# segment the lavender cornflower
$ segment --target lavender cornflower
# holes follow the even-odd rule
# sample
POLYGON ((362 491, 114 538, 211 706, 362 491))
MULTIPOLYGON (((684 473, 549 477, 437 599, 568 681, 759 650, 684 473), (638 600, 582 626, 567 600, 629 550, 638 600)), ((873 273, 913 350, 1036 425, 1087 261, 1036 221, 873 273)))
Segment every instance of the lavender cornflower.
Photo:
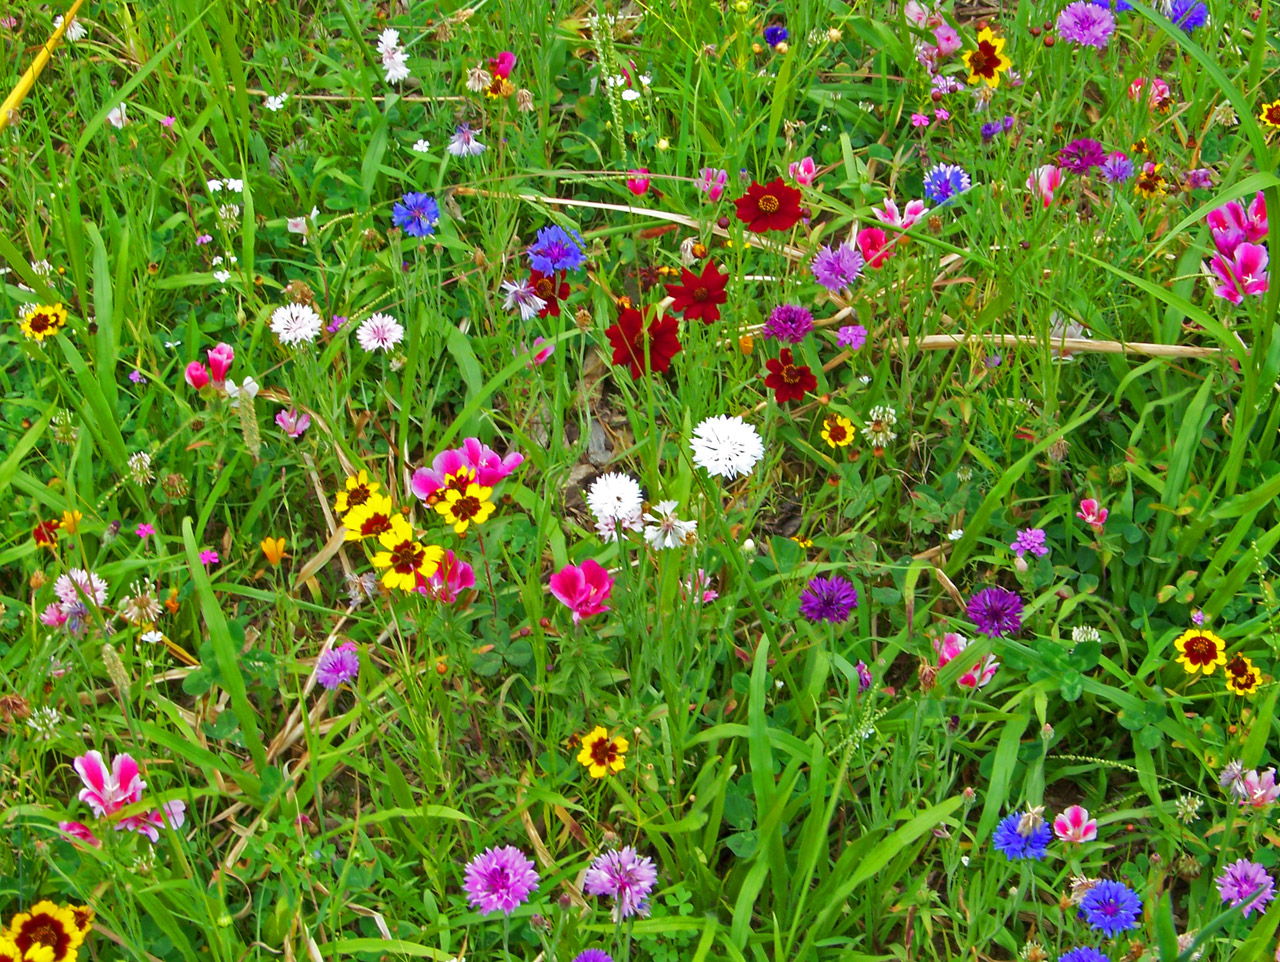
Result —
POLYGON ((1185 185, 1188 190, 1201 189, 1211 189, 1213 186, 1213 179, 1214 171, 1209 168, 1200 168, 1189 171, 1186 176, 1185 185))
POLYGON ((1099 173, 1106 182, 1110 184, 1120 183, 1131 179, 1134 174, 1134 163, 1122 152, 1117 151, 1108 154, 1106 160, 1099 166, 1099 173))
POLYGON ((945 204, 957 195, 970 189, 971 183, 969 175, 960 166, 949 164, 938 164, 929 170, 924 176, 924 191, 927 197, 936 204, 945 204))
POLYGON ((422 237, 432 235, 439 220, 439 208, 435 199, 426 193, 408 193, 393 205, 392 218, 394 225, 412 237, 422 237))
POLYGON ((813 318, 811 312, 799 305, 781 304, 772 311, 763 329, 763 335, 767 338, 773 338, 793 344, 799 344, 813 328, 813 318))
POLYGON ((1138 927, 1138 918, 1142 909, 1142 902, 1138 895, 1124 884, 1104 879, 1095 885, 1082 898, 1080 904, 1080 916, 1094 929, 1102 932, 1108 937, 1114 937, 1121 932, 1138 927))
POLYGON ((1099 142, 1090 138, 1082 138, 1069 142, 1059 154, 1059 164, 1064 168, 1075 173, 1082 174, 1088 173, 1092 168, 1101 166, 1107 159, 1105 151, 1099 142))
POLYGON ((1020 559, 1027 551, 1038 558, 1049 554, 1049 550, 1046 544, 1046 536, 1043 529, 1036 528, 1032 529, 1020 529, 1017 533, 1015 540, 1010 546, 1020 559))
POLYGON ((1002 637, 1015 635, 1021 629, 1023 604, 1018 594, 1002 587, 991 587, 980 591, 971 597, 967 607, 967 614, 977 627, 978 633, 988 637, 1002 637))
POLYGON ((992 845, 1010 861, 1025 859, 1043 860, 1047 854, 1047 848, 1053 837, 1052 830, 1042 820, 1039 825, 1029 826, 1025 835, 1019 830, 1024 816, 1019 813, 1014 813, 1001 820, 993 834, 992 845))
POLYGON ((1262 911, 1267 904, 1275 898, 1274 881, 1262 865, 1244 859, 1240 859, 1226 867, 1222 875, 1214 880, 1223 901, 1228 903, 1233 907, 1241 906, 1244 917, 1248 917, 1254 910, 1262 911))
POLYGON ((799 613, 812 622, 826 621, 834 623, 843 623, 849 618, 851 611, 858 605, 858 594, 852 583, 840 575, 835 575, 827 578, 817 577, 810 580, 801 596, 799 613))
POLYGON ((1116 12, 1124 12, 1132 10, 1132 4, 1127 0, 1090 0, 1094 6, 1112 9, 1116 12))
POLYGON ((1206 24, 1208 20, 1208 10, 1205 4, 1196 0, 1173 0, 1170 9, 1169 17, 1172 22, 1183 29, 1187 34, 1191 34, 1195 29, 1206 24))
POLYGON ((1244 784, 1244 771, 1242 761, 1237 759, 1227 763, 1222 770, 1219 777, 1219 783, 1222 788, 1229 789, 1238 797, 1244 797, 1247 793, 1244 784))
POLYGON ((810 269, 814 277, 826 290, 833 291, 850 286, 861 276, 865 261, 860 251, 847 244, 842 244, 834 249, 827 245, 820 249, 811 262, 810 269))
POLYGON ((1110 958, 1098 950, 1091 947, 1077 947, 1059 956, 1058 962, 1110 962, 1110 958))
POLYGON ((651 859, 639 856, 634 847, 628 846, 620 850, 603 853, 594 860, 585 875, 583 885, 584 891, 594 896, 611 896, 614 901, 613 915, 616 922, 637 915, 643 918, 649 915, 647 899, 657 880, 656 867, 651 859))
POLYGON ((528 252, 532 268, 547 276, 559 271, 577 270, 585 264, 586 259, 582 249, 584 243, 576 231, 571 235, 556 224, 539 230, 534 244, 529 247, 528 252))
POLYGON ((359 658, 357 648, 354 642, 347 642, 326 652, 317 660, 316 673, 316 681, 323 687, 331 691, 337 689, 341 684, 355 680, 359 671, 359 658))
POLYGON ((1082 0, 1076 0, 1064 8, 1058 16, 1056 24, 1059 36, 1068 43, 1091 46, 1099 49, 1105 48, 1116 26, 1113 14, 1106 8, 1093 5, 1082 0))
POLYGON ((867 331, 863 325, 844 325, 837 330, 837 345, 855 350, 859 350, 866 343, 867 331))
POLYGON ((983 123, 980 128, 981 137, 984 143, 988 142, 1001 132, 1001 123, 998 121, 983 123))
POLYGON ((573 959, 573 962, 614 962, 613 958, 606 952, 595 948, 591 948, 583 951, 573 959))
POLYGON ((465 868, 464 888, 469 903, 483 914, 501 911, 508 916, 538 888, 539 877, 532 862, 515 846, 505 846, 501 848, 489 848, 474 857, 465 868))
POLYGON ((479 155, 487 149, 487 145, 478 140, 468 124, 460 124, 455 128, 455 132, 446 146, 446 150, 450 155, 459 157, 479 155))

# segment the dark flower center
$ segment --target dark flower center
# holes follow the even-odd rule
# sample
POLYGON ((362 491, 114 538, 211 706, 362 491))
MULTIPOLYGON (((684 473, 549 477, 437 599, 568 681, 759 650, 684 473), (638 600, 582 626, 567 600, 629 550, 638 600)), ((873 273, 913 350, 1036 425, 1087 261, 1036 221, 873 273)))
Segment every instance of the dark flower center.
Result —
POLYGON ((1213 641, 1202 635, 1197 635, 1187 641, 1185 647, 1188 660, 1194 664, 1207 664, 1215 659, 1217 652, 1217 646, 1213 641))
POLYGON ((986 78, 994 77, 999 63, 999 56, 994 47, 989 41, 981 41, 971 56, 969 63, 970 69, 973 74, 986 78))
POLYGON ((36 333, 43 333, 55 327, 56 326, 52 317, 48 313, 40 312, 34 315, 29 322, 30 329, 36 333))
POLYGON ((536 295, 545 300, 554 299, 554 285, 550 278, 539 278, 534 287, 536 295))
POLYGON ((844 440, 847 436, 847 432, 845 428, 838 423, 830 423, 828 426, 828 433, 830 440, 837 443, 844 440))
POLYGON ((780 206, 779 200, 773 194, 765 194, 759 200, 757 204, 759 210, 765 213, 773 213, 779 210, 780 206))
POLYGON ((793 364, 788 363, 783 366, 781 374, 783 381, 788 384, 798 384, 802 379, 801 371, 793 364))
POLYGON ((1264 111, 1264 120, 1268 123, 1274 126, 1280 126, 1280 104, 1273 104, 1266 107, 1264 111))
POLYGON ((694 289, 692 296, 695 301, 700 302, 705 302, 709 296, 709 290, 705 287, 701 286, 694 289))
POLYGON ((419 568, 425 553, 423 549, 413 541, 403 541, 391 551, 391 565, 399 574, 411 574, 419 568))
POLYGON ((347 501, 349 507, 355 507, 365 504, 368 500, 371 494, 369 487, 366 485, 359 485, 348 492, 347 501))
POLYGON ((481 510, 482 504, 479 498, 472 496, 459 498, 453 506, 453 512, 456 518, 460 520, 468 520, 479 514, 481 510))
POLYGON ((34 945, 40 945, 53 949, 55 958, 62 958, 69 947, 70 936, 57 920, 44 914, 33 917, 20 931, 16 940, 17 945, 24 953, 34 945))
POLYGON ((600 739, 591 746, 590 754, 592 759, 595 764, 605 766, 613 762, 617 756, 617 752, 614 743, 610 740, 604 739, 600 739))
POLYGON ((392 527, 390 519, 387 515, 381 514, 372 514, 361 526, 361 537, 375 536, 385 532, 390 531, 392 527))

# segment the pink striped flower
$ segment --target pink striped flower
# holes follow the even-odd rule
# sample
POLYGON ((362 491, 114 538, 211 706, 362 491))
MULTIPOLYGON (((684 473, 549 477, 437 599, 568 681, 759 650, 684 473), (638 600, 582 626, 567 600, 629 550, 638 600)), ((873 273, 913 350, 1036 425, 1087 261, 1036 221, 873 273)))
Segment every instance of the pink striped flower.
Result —
POLYGON ((1267 267, 1269 258, 1267 248, 1257 244, 1242 242, 1237 245, 1229 260, 1221 254, 1215 255, 1209 263, 1209 269, 1219 282, 1214 291, 1215 295, 1237 305, 1241 303, 1245 295, 1260 295, 1266 292, 1269 286, 1267 267))
POLYGON ((1059 839, 1067 842, 1082 843, 1095 840, 1097 836, 1097 822, 1089 817, 1088 810, 1075 804, 1067 808, 1054 819, 1054 832, 1059 839))
POLYGON ((1038 194, 1042 201, 1044 208, 1048 208, 1053 202, 1057 188, 1061 185, 1062 177, 1062 170, 1054 165, 1044 165, 1035 169, 1026 181, 1027 189, 1038 194))
POLYGON ((111 815, 128 805, 139 802, 146 783, 141 780, 138 765, 130 755, 125 753, 116 756, 109 769, 100 752, 92 750, 73 760, 73 767, 80 776, 85 786, 79 793, 79 799, 90 805, 96 816, 111 815))
POLYGON ((604 568, 592 559, 587 559, 580 565, 567 565, 550 578, 549 589, 556 598, 572 610, 574 624, 579 623, 582 619, 610 610, 608 605, 604 604, 609 598, 613 584, 613 579, 604 568))

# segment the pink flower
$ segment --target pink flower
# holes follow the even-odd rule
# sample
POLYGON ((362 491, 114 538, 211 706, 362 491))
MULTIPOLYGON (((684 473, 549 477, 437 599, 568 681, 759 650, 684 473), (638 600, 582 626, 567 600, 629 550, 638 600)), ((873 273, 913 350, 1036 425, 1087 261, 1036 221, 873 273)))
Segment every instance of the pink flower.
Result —
POLYGON ((198 247, 209 243, 212 241, 212 235, 205 233, 207 234, 201 234, 196 237, 195 242, 198 247))
POLYGON ((798 162, 792 162, 789 166, 789 174, 800 186, 811 186, 816 175, 816 166, 811 156, 807 156, 798 162))
POLYGON ((212 380, 216 386, 220 388, 225 380, 230 367, 234 360, 234 350, 230 345, 221 342, 208 351, 208 359, 212 380))
POLYGON ((934 36, 939 54, 944 57, 952 55, 961 48, 962 42, 958 32, 948 24, 942 24, 934 28, 934 36))
POLYGON ((139 539, 144 541, 149 537, 155 534, 155 529, 150 523, 142 522, 137 525, 135 529, 135 534, 139 539))
POLYGON ((1259 191, 1247 209, 1238 201, 1231 201, 1211 211, 1205 218, 1210 227, 1218 252, 1227 258, 1231 257, 1239 244, 1246 241, 1255 242, 1265 239, 1268 231, 1268 220, 1263 193, 1259 191))
POLYGON ((278 412, 275 418, 276 423, 287 436, 295 439, 301 437, 309 427, 311 420, 309 414, 305 413, 299 414, 294 408, 287 411, 283 410, 278 412))
POLYGON ((719 200, 724 192, 728 177, 727 170, 704 167, 699 172, 699 176, 695 183, 696 189, 707 194, 709 200, 715 202, 719 200))
POLYGON ((79 799, 90 805, 97 817, 113 814, 126 806, 140 801, 146 783, 141 780, 137 764, 128 753, 116 755, 109 770, 100 752, 93 750, 73 760, 73 765, 85 786, 79 793, 79 799))
POLYGON ((1239 796, 1241 803, 1257 809, 1265 808, 1275 803, 1280 796, 1280 787, 1276 783, 1276 769, 1273 767, 1260 774, 1255 769, 1244 773, 1240 785, 1233 787, 1239 796))
POLYGON ((460 448, 447 450, 437 455, 430 468, 418 468, 411 480, 411 486, 416 496, 424 500, 448 485, 449 479, 468 469, 475 472, 475 482, 481 486, 492 488, 515 471, 524 460, 523 455, 513 452, 503 458, 476 438, 466 438, 460 448))
POLYGON ((175 800, 164 804, 163 809, 156 809, 142 814, 124 817, 116 825, 116 831, 135 831, 148 837, 153 843, 158 842, 159 836, 158 830, 167 823, 178 829, 185 823, 185 801, 175 800))
MULTIPOLYGON (((974 689, 985 687, 990 681, 999 667, 998 661, 992 655, 988 655, 958 678, 958 684, 962 687, 974 689)), ((935 639, 933 643, 938 656, 938 668, 943 667, 962 653, 969 646, 969 640, 959 633, 947 632, 940 642, 935 639)))
POLYGON ((187 366, 185 372, 185 379, 187 384, 196 390, 200 390, 207 386, 210 382, 210 377, 203 364, 198 361, 192 361, 187 366))
POLYGON ((49 627, 57 627, 61 626, 67 622, 68 616, 58 604, 49 604, 42 612, 40 616, 41 623, 49 627))
POLYGON ((474 570, 470 564, 457 558, 452 550, 446 550, 437 570, 418 587, 419 592, 446 604, 452 604, 464 590, 474 587, 475 583, 474 570))
POLYGON ((694 601, 700 604, 707 604, 713 602, 719 597, 718 592, 711 587, 712 579, 703 568, 699 568, 695 576, 689 580, 681 582, 681 599, 687 599, 689 591, 693 593, 694 601))
POLYGON ((587 559, 580 565, 567 565, 550 578, 549 587, 552 594, 573 611, 573 620, 576 625, 582 619, 611 609, 603 603, 609 599, 614 580, 604 568, 592 559, 587 559))
POLYGON ((940 123, 950 120, 951 114, 946 108, 939 108, 934 111, 935 119, 940 123))
POLYGON ((1109 514, 1108 509, 1100 507, 1097 499, 1082 499, 1076 517, 1090 525, 1095 532, 1101 532, 1109 514))
POLYGON ((174 126, 176 118, 173 116, 166 116, 160 120, 161 125, 168 130, 172 130, 174 126))
POLYGON ((911 116, 911 124, 915 127, 928 127, 932 122, 931 118, 927 115, 922 113, 913 113, 911 116))
POLYGON ((534 339, 532 349, 527 348, 522 341, 519 347, 512 347, 513 356, 532 350, 532 354, 526 367, 540 366, 546 362, 555 351, 555 342, 547 342, 541 335, 534 339))
POLYGON ((1215 295, 1236 304, 1240 304, 1245 295, 1260 295, 1268 290, 1269 283, 1266 269, 1268 262, 1268 253, 1265 246, 1244 242, 1237 245, 1229 261, 1220 254, 1214 256, 1209 265, 1210 270, 1220 282, 1214 290, 1215 295))
POLYGON ((867 268, 872 269, 880 267, 886 259, 892 255, 892 246, 889 242, 884 231, 879 228, 864 228, 856 235, 856 244, 865 261, 867 268))
POLYGON ((1053 165, 1043 165, 1035 169, 1027 180, 1027 189, 1038 193, 1046 209, 1052 204, 1056 189, 1061 185, 1062 177, 1061 169, 1053 165))
MULTIPOLYGON (((1151 78, 1147 100, 1149 107, 1155 109, 1169 100, 1170 96, 1170 89, 1165 81, 1159 78, 1151 78)), ((1148 85, 1148 78, 1138 77, 1130 85, 1128 89, 1128 96, 1130 100, 1136 102, 1139 98, 1144 87, 1148 85)))
POLYGON ((1097 836, 1097 822, 1089 817, 1088 811, 1079 805, 1071 805, 1054 819, 1054 832, 1059 839, 1067 842, 1082 843, 1095 840, 1097 836))
POLYGON ((904 12, 908 22, 917 27, 923 28, 926 24, 930 16, 930 12, 928 7, 920 3, 919 0, 908 0, 904 8, 904 12))
POLYGON ((626 182, 626 186, 631 193, 636 196, 643 196, 648 190, 650 185, 649 168, 637 168, 627 171, 630 175, 626 182))
POLYGON ((503 51, 495 58, 489 58, 489 68, 491 73, 497 78, 508 79, 517 61, 516 55, 509 51, 503 51))
POLYGON ((58 826, 60 831, 74 841, 83 842, 94 848, 100 847, 101 843, 89 827, 78 821, 59 821, 58 826))
POLYGON ((916 224, 928 211, 922 200, 911 200, 906 206, 904 211, 900 213, 897 205, 892 197, 886 197, 881 208, 873 208, 872 213, 881 223, 907 230, 916 224))
POLYGON ((203 549, 199 555, 199 560, 202 565, 209 566, 218 563, 220 559, 217 551, 212 549, 203 549))

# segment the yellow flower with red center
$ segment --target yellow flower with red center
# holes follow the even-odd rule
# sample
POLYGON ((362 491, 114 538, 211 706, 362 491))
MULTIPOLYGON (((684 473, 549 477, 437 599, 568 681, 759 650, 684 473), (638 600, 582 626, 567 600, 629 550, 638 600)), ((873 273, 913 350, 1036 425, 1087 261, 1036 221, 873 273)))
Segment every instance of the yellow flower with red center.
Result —
POLYGON ((345 541, 355 541, 378 536, 392 529, 392 520, 397 514, 390 499, 383 495, 374 493, 365 502, 351 509, 344 518, 342 523, 346 530, 345 541))
POLYGON ((1167 191, 1167 181, 1160 172, 1163 165, 1158 163, 1146 162, 1138 173, 1135 179, 1135 191, 1138 195, 1148 198, 1156 198, 1164 195, 1167 191))
POLYGON ((1226 675, 1226 687, 1233 693, 1242 696, 1249 695, 1256 692, 1261 682, 1261 673, 1247 656, 1235 655, 1226 664, 1224 668, 1226 675))
POLYGON ((23 962, 74 962, 85 936, 73 911, 47 900, 36 903, 28 912, 19 913, 13 917, 5 936, 18 951, 23 962))
POLYGON ((491 488, 481 486, 474 482, 474 472, 468 472, 463 484, 449 486, 441 491, 439 500, 434 504, 434 509, 444 517, 446 522, 453 525, 455 533, 463 534, 471 523, 480 524, 486 521, 496 508, 495 504, 488 500, 492 493, 491 488))
POLYGON ((610 772, 617 772, 625 769, 625 754, 629 748, 628 741, 620 736, 610 740, 607 730, 598 726, 582 739, 582 747, 577 757, 578 761, 588 769, 588 774, 593 778, 601 778, 610 772))
POLYGON ((3 931, 0 931, 0 962, 23 962, 23 954, 16 944, 11 941, 3 931))
POLYGON ((349 510, 365 503, 375 493, 380 490, 380 485, 376 482, 369 481, 367 471, 362 469, 354 476, 347 477, 345 483, 345 490, 339 492, 335 500, 334 511, 340 515, 346 514, 349 510))
POLYGON ((1001 73, 1011 68, 1013 62, 1003 54, 1004 38, 995 36, 989 28, 984 28, 979 33, 976 48, 963 56, 964 62, 970 73, 968 82, 972 84, 983 82, 993 88, 998 87, 1001 73))
POLYGON ((851 420, 842 415, 833 413, 827 415, 824 419, 821 434, 822 439, 832 448, 845 447, 853 443, 856 428, 851 420))
POLYGON ((1202 672, 1206 675, 1212 675, 1216 667, 1226 664, 1225 643, 1222 638, 1209 631, 1195 628, 1186 631, 1175 640, 1175 647, 1179 654, 1177 660, 1188 674, 1202 672))
POLYGON ((372 562, 375 567, 385 569, 381 581, 389 588, 411 591, 417 587, 419 577, 428 578, 435 573, 443 556, 443 550, 437 546, 420 544, 416 541, 411 527, 400 514, 392 516, 390 528, 379 535, 378 540, 385 550, 374 555, 372 562))
POLYGON ((39 342, 56 335, 67 323, 67 313, 65 307, 59 303, 54 305, 36 305, 24 313, 20 322, 20 328, 27 339, 39 342))
POLYGON ((1258 116, 1260 122, 1271 129, 1280 130, 1280 98, 1271 103, 1263 105, 1258 116))

